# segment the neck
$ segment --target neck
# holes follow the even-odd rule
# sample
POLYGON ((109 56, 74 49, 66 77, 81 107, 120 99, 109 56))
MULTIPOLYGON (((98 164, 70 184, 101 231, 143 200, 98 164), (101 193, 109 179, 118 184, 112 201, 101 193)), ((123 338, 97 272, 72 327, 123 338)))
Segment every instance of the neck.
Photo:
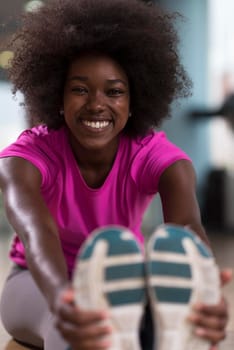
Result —
POLYGON ((87 185, 91 188, 100 188, 104 183, 113 166, 116 155, 118 149, 119 139, 116 139, 116 142, 112 142, 103 148, 101 149, 90 150, 85 148, 81 145, 75 141, 75 146, 71 140, 71 146, 82 176, 87 185))
POLYGON ((111 168, 114 162, 117 153, 119 141, 119 139, 116 139, 116 142, 112 142, 104 147, 104 148, 99 149, 91 150, 85 148, 80 144, 76 141, 71 140, 71 145, 73 153, 80 168, 87 169, 97 169, 97 170, 101 168, 111 168))

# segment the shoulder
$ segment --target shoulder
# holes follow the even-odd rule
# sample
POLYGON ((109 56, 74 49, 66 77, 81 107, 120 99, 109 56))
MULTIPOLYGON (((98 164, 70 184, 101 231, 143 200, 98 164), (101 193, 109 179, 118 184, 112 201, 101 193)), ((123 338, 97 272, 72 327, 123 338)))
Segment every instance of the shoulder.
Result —
POLYGON ((44 125, 40 125, 38 126, 24 130, 19 136, 16 142, 26 141, 27 142, 34 142, 40 144, 45 144, 49 142, 53 144, 59 145, 60 144, 56 142, 62 138, 60 137, 64 137, 65 133, 65 129, 61 128, 57 130, 52 130, 48 129, 48 127, 44 125))
POLYGON ((165 132, 161 131, 158 132, 153 130, 147 134, 147 135, 133 139, 130 138, 131 148, 135 150, 136 159, 139 161, 141 160, 144 162, 148 160, 156 161, 166 166, 167 164, 169 165, 176 161, 180 159, 185 159, 190 160, 189 156, 179 147, 170 141, 166 136, 165 132))
POLYGON ((158 186, 161 175, 165 172, 165 170, 177 162, 181 160, 190 160, 187 154, 177 146, 167 139, 165 132, 159 132, 151 131, 148 135, 134 140, 134 146, 136 150, 135 155, 133 161, 131 165, 131 175, 135 183, 141 188, 148 193, 156 193, 158 189, 158 186))
POLYGON ((44 153, 48 155, 53 152, 57 149, 60 150, 62 146, 61 144, 65 137, 65 130, 62 128, 58 130, 49 130, 45 125, 41 125, 32 128, 24 130, 19 136, 16 141, 11 144, 4 149, 0 153, 0 157, 13 156, 18 156, 26 154, 30 155, 36 152, 43 154, 44 153))
POLYGON ((28 164, 22 161, 25 160, 36 167, 39 171, 42 177, 42 186, 52 183, 56 177, 61 164, 63 164, 64 154, 66 147, 66 138, 64 129, 56 130, 50 130, 45 126, 38 126, 22 132, 16 141, 0 152, 0 158, 14 158, 14 164, 19 164, 20 162, 26 166, 28 164))
POLYGON ((132 152, 133 153, 137 153, 141 151, 147 151, 152 148, 154 147, 158 147, 165 142, 167 142, 167 140, 166 136, 164 132, 156 132, 152 130, 150 132, 143 136, 131 137, 127 135, 123 134, 120 140, 122 140, 120 142, 122 146, 122 148, 127 149, 129 148, 132 152))

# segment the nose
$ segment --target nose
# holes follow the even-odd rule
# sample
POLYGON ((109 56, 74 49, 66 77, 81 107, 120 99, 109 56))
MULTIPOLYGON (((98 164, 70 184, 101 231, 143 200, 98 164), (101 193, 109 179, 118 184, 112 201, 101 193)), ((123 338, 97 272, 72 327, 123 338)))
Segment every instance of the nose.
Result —
POLYGON ((86 107, 87 111, 94 112, 100 112, 104 110, 105 106, 105 97, 101 92, 97 92, 94 94, 90 94, 86 104, 86 107))

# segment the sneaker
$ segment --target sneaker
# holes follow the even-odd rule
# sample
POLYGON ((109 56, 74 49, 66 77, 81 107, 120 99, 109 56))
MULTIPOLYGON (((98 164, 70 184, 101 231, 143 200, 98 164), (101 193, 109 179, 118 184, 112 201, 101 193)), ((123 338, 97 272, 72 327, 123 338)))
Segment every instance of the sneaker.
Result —
POLYGON ((154 349, 161 350, 208 350, 210 347, 210 343, 194 334, 194 328, 187 319, 188 315, 191 314, 193 304, 199 302, 210 304, 215 304, 219 302, 221 296, 220 287, 219 271, 212 254, 209 248, 191 231, 180 226, 162 225, 156 231, 149 240, 146 253, 147 259, 146 267, 150 301, 153 316, 155 340, 154 349))
POLYGON ((145 270, 143 253, 134 236, 128 229, 118 226, 110 226, 95 230, 84 244, 77 259, 76 269, 74 270, 73 283, 75 290, 75 298, 77 305, 84 309, 88 310, 103 309, 108 310, 111 316, 110 322, 113 329, 112 336, 112 346, 109 350, 136 350, 140 349, 138 332, 141 319, 143 314, 145 298, 145 270))

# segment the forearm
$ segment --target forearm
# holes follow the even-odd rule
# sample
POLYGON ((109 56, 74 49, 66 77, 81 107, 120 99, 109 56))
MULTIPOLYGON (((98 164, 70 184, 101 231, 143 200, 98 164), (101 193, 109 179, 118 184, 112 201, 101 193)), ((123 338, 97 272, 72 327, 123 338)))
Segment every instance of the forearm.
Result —
POLYGON ((12 226, 24 245, 27 263, 32 275, 40 289, 48 301, 51 308, 59 290, 68 283, 68 274, 64 256, 62 250, 56 222, 53 218, 41 193, 41 186, 42 180, 40 171, 28 161, 17 157, 8 157, 0 160, 0 184, 3 194, 5 210, 9 221, 12 226))
POLYGON ((53 304, 60 289, 68 283, 68 273, 56 225, 41 197, 39 197, 36 193, 25 198, 16 195, 13 190, 12 193, 6 193, 6 210, 9 221, 19 236, 24 246, 27 263, 32 275, 40 289, 46 298, 51 308, 53 308, 53 304), (34 203, 37 203, 36 207, 34 203))
POLYGON ((164 211, 164 221, 167 223, 173 223, 182 226, 186 227, 196 233, 206 244, 210 246, 210 242, 208 237, 202 224, 199 211, 195 209, 193 212, 193 215, 186 215, 186 211, 181 211, 177 214, 177 208, 168 212, 167 207, 164 211))
POLYGON ((210 246, 210 241, 202 224, 201 221, 196 222, 192 223, 191 223, 184 226, 190 229, 194 232, 209 246, 210 246))
POLYGON ((31 272, 34 279, 47 300, 49 305, 51 309, 53 309, 56 298, 61 289, 65 287, 68 283, 68 275, 67 268, 62 250, 61 245, 57 237, 49 232, 45 242, 41 239, 34 241, 30 240, 24 245, 25 249, 26 258, 28 267, 31 272), (38 249, 37 245, 40 245, 41 249, 38 249))
POLYGON ((186 226, 192 230, 208 245, 209 241, 202 224, 200 212, 196 196, 196 179, 194 170, 190 162, 186 161, 178 161, 166 170, 161 177, 159 185, 159 192, 161 197, 163 210, 164 220, 165 222, 177 224, 182 226, 186 226))

